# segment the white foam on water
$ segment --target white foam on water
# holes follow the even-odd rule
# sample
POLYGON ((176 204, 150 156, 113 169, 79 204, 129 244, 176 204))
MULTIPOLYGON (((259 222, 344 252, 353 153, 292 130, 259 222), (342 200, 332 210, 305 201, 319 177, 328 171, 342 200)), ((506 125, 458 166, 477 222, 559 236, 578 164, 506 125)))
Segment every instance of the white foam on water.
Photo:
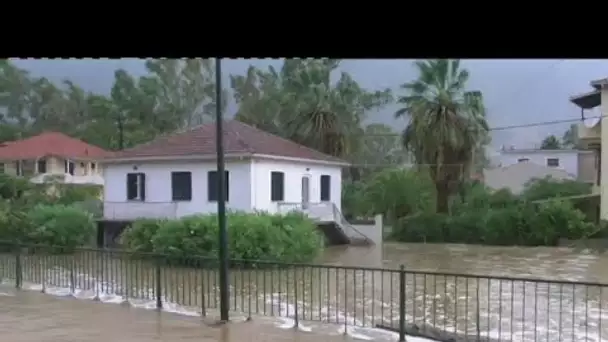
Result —
MULTIPOLYGON (((278 329, 296 329, 302 332, 320 332, 332 335, 345 335, 358 340, 398 341, 398 333, 366 326, 377 322, 378 316, 358 315, 358 319, 332 304, 320 307, 312 307, 304 301, 295 301, 294 298, 286 299, 287 293, 274 293, 259 296, 259 300, 268 305, 276 317, 272 317, 278 329), (313 322, 308 321, 302 317, 309 317, 313 322), (296 327, 296 315, 299 319, 296 327)), ((577 315, 586 315, 586 320, 581 323, 578 318, 571 326, 575 331, 562 329, 561 324, 566 328, 572 324, 565 321, 560 323, 553 314, 537 322, 532 320, 529 313, 509 319, 506 312, 502 317, 502 322, 510 324, 518 329, 525 326, 525 333, 515 331, 513 336, 508 328, 501 331, 495 327, 496 319, 494 313, 480 312, 479 316, 484 323, 492 321, 493 325, 489 332, 481 330, 480 335, 491 338, 530 342, 535 340, 534 330, 541 340, 552 340, 554 336, 573 336, 576 341, 588 341, 607 342, 606 338, 592 338, 587 336, 585 326, 596 331, 600 321, 608 319, 607 311, 591 304, 587 307, 573 309, 572 304, 564 302, 565 308, 571 307, 577 315)), ((72 297, 85 300, 98 300, 103 303, 125 305, 148 310, 156 310, 156 300, 132 298, 155 298, 151 288, 121 288, 119 284, 100 281, 87 273, 73 274, 74 284, 70 283, 67 270, 56 267, 48 270, 47 279, 62 278, 60 283, 69 285, 62 287, 24 282, 21 287, 26 290, 37 291, 60 297, 72 297), (125 293, 133 293, 133 296, 126 297, 125 293)), ((188 316, 201 316, 200 308, 180 305, 162 296, 163 311, 188 316)), ((500 302, 500 297, 504 301, 515 300, 515 306, 520 305, 517 310, 523 309, 516 293, 503 293, 501 297, 494 286, 488 292, 488 300, 500 302)), ((356 304, 363 306, 375 306, 392 311, 395 304, 383 302, 376 299, 372 299, 356 304)), ((549 298, 540 296, 538 305, 543 305, 542 310, 547 307, 547 302, 551 302, 552 311, 558 309, 560 298, 549 298)), ((440 305, 443 299, 431 294, 421 295, 415 293, 413 297, 420 303, 424 300, 432 301, 435 297, 440 305)), ((435 321, 434 312, 429 304, 423 317, 417 317, 429 323, 435 321)), ((399 316, 393 312, 390 317, 382 317, 383 323, 394 326, 399 316)), ((421 342, 434 341, 429 339, 407 336, 408 341, 421 342)), ((0 284, 14 286, 14 279, 1 279, 0 284)), ((231 316, 232 321, 245 321, 248 317, 238 316, 231 316)), ((542 291, 533 289, 527 295, 533 293, 543 295, 542 291)), ((459 295, 454 297, 466 301, 468 296, 459 295)), ((449 321, 445 330, 454 331, 449 321)), ((406 314, 407 322, 414 321, 410 315, 406 314)), ((570 314, 574 320, 575 314, 564 313, 565 319, 570 314)), ((11 296, 11 294, 0 292, 0 296, 11 296)), ((475 331, 469 330, 469 336, 476 335, 475 331)), ((531 304, 535 298, 531 298, 526 301, 531 304)), ((459 333, 464 335, 465 331, 458 329, 459 333)), ((503 292, 509 292, 509 289, 502 288, 503 292)), ((442 317, 438 316, 437 320, 441 322, 442 317)))
MULTIPOLYGON (((61 297, 70 297, 83 300, 97 300, 103 303, 110 304, 128 305, 135 308, 150 310, 156 310, 156 300, 132 298, 127 298, 121 294, 115 292, 121 288, 116 284, 101 281, 85 273, 74 274, 75 279, 86 279, 86 288, 79 288, 81 284, 76 280, 74 285, 67 279, 63 279, 68 286, 62 287, 26 282, 22 283, 21 289, 31 291, 42 292, 46 294, 61 297)), ((393 341, 398 341, 398 334, 381 329, 356 327, 351 325, 362 325, 360 321, 346 315, 342 311, 331 310, 325 306, 319 310, 328 322, 342 322, 331 334, 342 334, 358 340, 373 340, 378 339, 393 341)), ((274 293, 266 296, 266 303, 271 304, 277 309, 279 317, 273 317, 276 321, 276 327, 282 329, 295 329, 305 333, 314 331, 313 326, 308 324, 313 322, 306 322, 298 321, 297 327, 295 318, 296 306, 283 301, 280 293, 274 293)), ((187 316, 201 317, 201 312, 199 308, 186 307, 172 302, 164 296, 161 299, 163 304, 162 311, 187 316)), ((154 298, 152 289, 138 289, 137 293, 143 297, 154 298)), ((65 275, 67 271, 57 267, 48 270, 55 277, 65 275)), ((231 322, 245 322, 248 317, 231 315, 231 322)), ((1 279, 0 285, 14 285, 14 279, 1 279)), ((302 315, 301 311, 305 304, 299 301, 298 313, 302 315)), ((413 341, 430 342, 434 340, 422 339, 413 341)), ((0 292, 0 296, 4 295, 12 296, 12 294, 0 292)), ((334 324, 325 324, 326 327, 337 326, 334 324)), ((407 337, 409 341, 415 337, 407 337)))

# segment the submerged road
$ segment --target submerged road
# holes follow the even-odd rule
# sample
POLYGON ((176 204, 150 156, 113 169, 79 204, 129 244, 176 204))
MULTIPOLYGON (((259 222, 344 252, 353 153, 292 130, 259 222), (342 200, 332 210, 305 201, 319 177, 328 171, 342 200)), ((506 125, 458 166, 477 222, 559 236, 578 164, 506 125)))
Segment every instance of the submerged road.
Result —
MULTIPOLYGON (((124 305, 102 303, 68 297, 60 297, 29 291, 18 291, 0 287, 0 340, 14 342, 105 342, 109 341, 132 342, 168 341, 173 342, 243 342, 247 341, 266 342, 284 342, 353 341, 358 338, 335 333, 329 335, 321 330, 319 333, 297 331, 291 328, 281 328, 274 319, 258 318, 251 322, 236 322, 218 326, 214 326, 198 317, 192 317, 171 313, 135 308, 124 305)), ((428 340, 409 337, 408 342, 422 342, 428 340)), ((381 341, 396 340, 392 337, 381 341)))

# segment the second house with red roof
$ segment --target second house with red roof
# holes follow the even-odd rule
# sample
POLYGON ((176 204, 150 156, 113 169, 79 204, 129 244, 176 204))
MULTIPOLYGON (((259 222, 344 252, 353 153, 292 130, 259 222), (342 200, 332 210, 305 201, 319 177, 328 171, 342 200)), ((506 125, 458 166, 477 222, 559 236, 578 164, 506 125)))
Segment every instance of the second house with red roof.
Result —
POLYGON ((36 183, 55 181, 74 184, 90 184, 103 185, 103 173, 99 162, 108 152, 98 147, 58 132, 46 132, 39 135, 24 139, 7 142, 0 144, 0 173, 8 174, 27 178, 36 183))

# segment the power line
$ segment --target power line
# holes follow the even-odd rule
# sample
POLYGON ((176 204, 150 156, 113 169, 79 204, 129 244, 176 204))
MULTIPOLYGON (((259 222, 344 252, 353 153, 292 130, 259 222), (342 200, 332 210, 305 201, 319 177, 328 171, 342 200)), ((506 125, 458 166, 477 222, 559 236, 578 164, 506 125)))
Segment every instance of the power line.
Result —
MULTIPOLYGON (((575 119, 563 119, 559 120, 545 121, 533 123, 513 125, 493 127, 488 129, 488 131, 502 131, 511 129, 524 128, 545 126, 561 124, 568 123, 573 123, 580 122, 583 120, 579 118, 575 119)), ((385 136, 389 137, 394 136, 401 136, 401 134, 399 133, 373 134, 375 133, 364 133, 363 136, 385 136)), ((602 119, 608 115, 600 115, 596 116, 585 117, 585 120, 590 119, 602 119)))

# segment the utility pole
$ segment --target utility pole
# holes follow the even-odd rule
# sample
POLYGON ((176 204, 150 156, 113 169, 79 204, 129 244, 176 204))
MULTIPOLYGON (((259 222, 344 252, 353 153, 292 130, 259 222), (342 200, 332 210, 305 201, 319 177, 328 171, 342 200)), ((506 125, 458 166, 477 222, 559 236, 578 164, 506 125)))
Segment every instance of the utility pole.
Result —
POLYGON ((218 196, 217 211, 219 231, 219 264, 220 298, 220 320, 225 322, 229 320, 229 304, 228 257, 228 248, 226 218, 226 196, 225 192, 226 188, 224 152, 223 145, 223 119, 222 106, 221 59, 216 57, 215 62, 215 77, 216 99, 216 140, 217 162, 217 182, 218 196))

